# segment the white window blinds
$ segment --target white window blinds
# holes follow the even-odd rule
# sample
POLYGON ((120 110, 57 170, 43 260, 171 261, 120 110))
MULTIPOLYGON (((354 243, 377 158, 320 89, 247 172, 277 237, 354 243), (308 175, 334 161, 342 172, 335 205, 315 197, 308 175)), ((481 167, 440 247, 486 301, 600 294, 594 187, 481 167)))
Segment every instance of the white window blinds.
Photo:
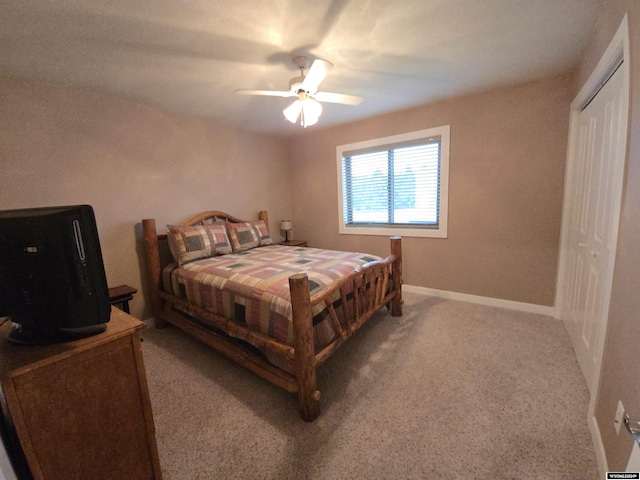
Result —
POLYGON ((353 151, 343 153, 342 168, 343 221, 345 225, 363 225, 438 228, 440 208, 441 136, 436 136, 399 144, 353 151))

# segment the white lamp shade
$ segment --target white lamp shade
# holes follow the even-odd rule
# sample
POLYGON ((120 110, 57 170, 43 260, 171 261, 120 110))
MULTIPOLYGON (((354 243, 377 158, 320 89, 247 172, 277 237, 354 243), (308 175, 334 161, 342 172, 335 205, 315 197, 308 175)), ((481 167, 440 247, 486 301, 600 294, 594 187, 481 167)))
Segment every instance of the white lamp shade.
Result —
POLYGON ((303 111, 305 118, 310 120, 315 119, 314 123, 316 123, 323 110, 322 105, 317 101, 309 97, 303 104, 303 111))
POLYGON ((296 100, 288 107, 283 111, 283 113, 287 120, 292 123, 296 123, 298 117, 302 109, 302 103, 300 100, 296 100))
POLYGON ((305 127, 313 125, 317 123, 318 121, 318 117, 314 117, 308 116, 305 113, 304 109, 303 108, 302 115, 302 119, 301 123, 303 127, 305 127))
POLYGON ((301 114, 301 123, 303 127, 313 125, 318 122, 319 117, 322 112, 322 105, 314 99, 308 98, 300 100, 299 98, 283 111, 283 113, 287 120, 295 124, 301 114))
POLYGON ((284 231, 287 231, 292 230, 292 221, 290 220, 282 220, 280 225, 280 229, 284 231))

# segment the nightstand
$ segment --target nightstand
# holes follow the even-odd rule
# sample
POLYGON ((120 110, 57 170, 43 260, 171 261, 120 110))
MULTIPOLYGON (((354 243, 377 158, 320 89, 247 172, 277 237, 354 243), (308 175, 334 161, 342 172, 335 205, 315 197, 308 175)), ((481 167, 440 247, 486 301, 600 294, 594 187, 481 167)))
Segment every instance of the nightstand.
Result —
POLYGON ((284 241, 279 243, 279 245, 291 246, 304 247, 308 247, 307 241, 305 240, 287 240, 289 241, 284 241))
POLYGON ((109 288, 109 295, 111 304, 118 307, 126 313, 130 313, 129 308, 129 301, 132 300, 134 294, 137 293, 137 289, 134 288, 127 285, 120 285, 115 287, 109 288))

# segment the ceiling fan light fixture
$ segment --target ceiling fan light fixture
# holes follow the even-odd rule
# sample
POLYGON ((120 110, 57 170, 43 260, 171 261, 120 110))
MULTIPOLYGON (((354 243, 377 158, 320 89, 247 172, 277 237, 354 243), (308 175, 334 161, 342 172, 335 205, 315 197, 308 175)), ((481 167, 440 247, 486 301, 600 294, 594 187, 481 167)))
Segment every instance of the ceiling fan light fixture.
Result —
POLYGON ((310 117, 312 116, 307 117, 304 113, 304 109, 301 113, 301 117, 300 124, 305 128, 309 126, 311 126, 317 123, 318 121, 318 117, 310 117))
POLYGON ((304 122, 303 126, 309 126, 317 123, 323 109, 320 103, 314 99, 308 98, 302 105, 302 111, 301 113, 304 118, 304 122))
POLYGON ((301 95, 299 99, 295 101, 283 111, 285 118, 292 123, 296 123, 300 117, 300 124, 304 127, 310 126, 317 123, 322 112, 322 105, 317 101, 309 97, 306 93, 305 95, 301 95))
POLYGON ((302 102, 299 100, 295 100, 290 106, 283 110, 283 114, 288 121, 292 123, 296 123, 299 115, 300 115, 302 108, 302 102))

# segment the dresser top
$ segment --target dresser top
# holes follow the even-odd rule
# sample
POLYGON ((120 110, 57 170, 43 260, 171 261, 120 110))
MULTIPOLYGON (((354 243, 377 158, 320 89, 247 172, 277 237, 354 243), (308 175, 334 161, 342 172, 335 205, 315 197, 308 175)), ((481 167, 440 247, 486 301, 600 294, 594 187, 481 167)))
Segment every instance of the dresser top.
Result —
POLYGON ((9 320, 0 329, 0 380, 7 378, 12 372, 29 366, 34 368, 43 364, 52 362, 81 352, 132 334, 146 327, 144 323, 116 308, 111 308, 110 321, 106 323, 106 331, 99 334, 70 342, 45 345, 19 345, 9 342, 6 337, 13 325, 9 320))

